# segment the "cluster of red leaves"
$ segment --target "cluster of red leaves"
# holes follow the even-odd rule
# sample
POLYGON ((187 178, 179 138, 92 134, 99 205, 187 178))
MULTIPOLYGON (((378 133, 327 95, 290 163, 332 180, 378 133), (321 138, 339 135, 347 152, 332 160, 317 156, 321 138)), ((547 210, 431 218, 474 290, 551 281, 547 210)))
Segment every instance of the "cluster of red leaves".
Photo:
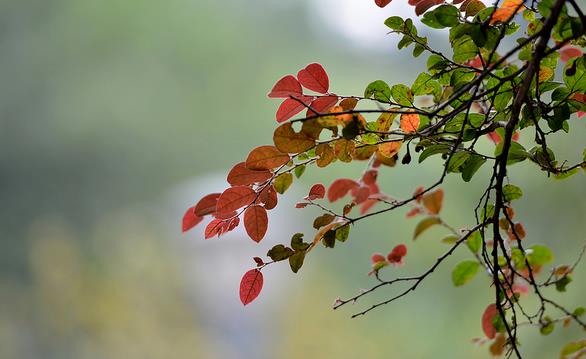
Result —
POLYGON ((195 206, 189 208, 183 216, 182 227, 183 232, 190 230, 202 221, 204 217, 209 215, 213 218, 205 228, 205 238, 207 239, 224 234, 235 229, 240 223, 240 215, 243 214, 244 227, 250 238, 256 242, 260 242, 264 237, 268 228, 268 218, 267 211, 276 207, 277 203, 277 193, 271 182, 274 176, 273 170, 289 162, 291 156, 280 151, 275 146, 260 146, 250 152, 245 162, 236 164, 228 174, 227 181, 231 186, 221 193, 215 193, 204 196, 195 206))
POLYGON ((313 63, 308 65, 297 73, 297 77, 291 75, 287 75, 277 81, 267 96, 271 98, 286 98, 279 107, 276 113, 276 120, 280 123, 289 119, 305 109, 307 109, 306 116, 310 116, 328 112, 331 108, 335 106, 339 100, 337 95, 328 93, 329 87, 329 79, 327 74, 321 64, 313 63), (307 95, 303 93, 302 87, 322 95, 321 96, 307 95))
POLYGON ((399 244, 392 249, 385 258, 384 254, 376 253, 371 256, 372 269, 369 275, 371 275, 377 272, 382 268, 389 265, 399 266, 403 265, 403 259, 407 254, 407 247, 403 244, 399 244))

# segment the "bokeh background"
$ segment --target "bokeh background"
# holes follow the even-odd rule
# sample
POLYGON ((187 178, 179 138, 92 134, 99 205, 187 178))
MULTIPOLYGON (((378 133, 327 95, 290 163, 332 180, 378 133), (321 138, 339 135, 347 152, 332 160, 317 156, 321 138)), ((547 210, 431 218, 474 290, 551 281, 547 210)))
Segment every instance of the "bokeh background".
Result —
MULTIPOLYGON (((331 250, 316 250, 296 276, 284 265, 267 268, 263 293, 256 302, 244 308, 237 299, 240 276, 253 265, 250 257, 263 254, 276 243, 286 243, 293 232, 313 233, 310 224, 317 211, 294 209, 294 205, 314 182, 330 183, 335 177, 357 177, 362 165, 332 166, 327 170, 310 169, 281 200, 280 208, 271 213, 269 235, 257 246, 239 230, 220 239, 204 241, 201 227, 182 236, 179 222, 184 211, 206 193, 224 189, 226 172, 255 146, 271 142, 277 103, 264 97, 277 78, 319 60, 331 75, 331 89, 341 94, 360 94, 368 82, 378 79, 409 84, 426 61, 396 51, 397 40, 387 35, 383 20, 394 13, 413 17, 412 8, 399 1, 382 10, 365 0, 244 1, 179 0, 160 1, 76 0, 0 1, 0 358, 488 358, 487 348, 473 345, 471 339, 482 336, 479 317, 493 295, 482 275, 463 288, 451 287, 450 269, 469 254, 463 248, 412 295, 359 319, 350 319, 350 314, 377 299, 388 297, 392 291, 384 290, 361 303, 336 311, 330 310, 335 297, 347 297, 374 283, 367 275, 370 253, 387 251, 399 242, 407 242, 410 252, 404 267, 388 270, 401 275, 420 273, 445 249, 442 230, 432 230, 415 243, 409 241, 416 222, 397 212, 359 224, 352 231, 350 241, 331 250)), ((549 179, 528 162, 513 166, 511 178, 526 191, 516 210, 528 230, 527 242, 551 245, 557 264, 573 262, 586 238, 584 233, 586 182, 582 173, 562 182, 549 179)), ((474 222, 470 209, 487 180, 486 170, 464 185, 455 175, 446 182, 445 218, 457 228, 474 222)), ((424 165, 389 169, 379 177, 384 190, 398 196, 409 194, 417 184, 430 184, 440 172, 440 162, 431 160, 424 165)), ((584 335, 573 325, 542 339, 536 328, 522 331, 522 347, 528 358, 555 358, 564 342, 584 335)), ((580 159, 586 132, 584 120, 572 119, 569 139, 552 141, 560 158, 580 159)), ((586 264, 581 263, 566 295, 551 294, 571 308, 584 304, 586 264)), ((430 38, 439 49, 446 45, 446 39, 436 34, 430 38)))

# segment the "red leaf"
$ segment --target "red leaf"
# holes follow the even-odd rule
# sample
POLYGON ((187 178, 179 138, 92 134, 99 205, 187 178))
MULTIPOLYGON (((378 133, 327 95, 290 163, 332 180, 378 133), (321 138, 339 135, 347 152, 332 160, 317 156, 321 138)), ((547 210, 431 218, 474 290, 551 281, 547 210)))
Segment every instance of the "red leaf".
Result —
POLYGON ((263 189, 260 194, 259 198, 257 202, 259 202, 263 204, 266 210, 270 210, 276 207, 278 202, 277 193, 273 185, 269 185, 264 188, 263 189))
POLYGON ((424 192, 425 188, 422 186, 418 186, 420 187, 417 187, 413 195, 414 196, 417 203, 420 203, 422 199, 422 195, 420 195, 424 192))
POLYGON ((304 199, 310 200, 323 199, 325 195, 326 189, 325 191, 325 187, 323 184, 319 183, 320 184, 314 184, 311 188, 309 192, 309 195, 304 199))
POLYGON ((362 177, 362 182, 363 180, 364 184, 369 185, 375 184, 377 178, 378 172, 379 171, 373 170, 367 170, 362 177))
POLYGON ((196 205, 194 208, 194 212, 196 216, 202 217, 206 215, 210 214, 216 211, 216 207, 217 201, 220 196, 220 193, 213 193, 203 197, 196 205))
POLYGON ((263 276, 261 271, 257 269, 252 269, 245 273, 241 280, 239 291, 240 299, 244 306, 248 304, 257 298, 261 291, 263 286, 263 276))
POLYGON ((375 0, 375 4, 380 7, 383 8, 389 4, 392 0, 375 0))
POLYGON ((444 0, 422 0, 418 2, 417 1, 415 12, 417 16, 419 16, 426 12, 428 9, 436 5, 438 5, 444 3, 444 0))
POLYGON ((329 187, 327 195, 330 202, 333 202, 343 197, 352 189, 359 186, 357 182, 351 179, 337 179, 329 187))
POLYGON ((333 108, 339 100, 337 96, 333 95, 325 96, 316 98, 311 104, 311 109, 308 109, 306 113, 307 117, 316 115, 321 114, 325 114, 329 112, 329 110, 333 108), (311 110, 312 109, 318 112, 317 113, 311 110))
POLYGON ((243 207, 252 203, 256 198, 256 192, 249 187, 245 186, 236 186, 226 189, 220 196, 217 203, 217 212, 222 213, 230 212, 235 211, 243 207))
POLYGON ((233 186, 240 185, 250 185, 254 183, 261 183, 271 178, 272 174, 270 171, 266 170, 257 171, 246 168, 245 164, 246 163, 242 162, 235 165, 229 173, 227 179, 228 183, 233 186))
POLYGON ((400 244, 396 246, 395 246, 391 252, 387 255, 387 259, 390 263, 394 263, 398 264, 403 262, 402 261, 403 257, 406 256, 407 252, 407 248, 404 244, 400 244))
POLYGON ((198 224, 203 220, 203 218, 195 214, 195 206, 193 206, 188 209, 185 213, 182 220, 182 232, 185 232, 196 226, 198 224))
POLYGON ((385 257, 382 254, 378 253, 374 253, 371 257, 371 262, 374 264, 379 262, 383 262, 385 261, 385 257))
POLYGON ((271 91, 268 95, 269 98, 288 98, 291 96, 302 96, 302 89, 300 84, 296 78, 292 75, 287 75, 276 82, 271 91))
POLYGON ((221 219, 214 219, 206 226, 205 233, 205 239, 209 239, 215 236, 220 234, 224 225, 224 221, 221 219))
POLYGON ((314 97, 308 96, 301 96, 295 98, 297 99, 289 98, 284 100, 279 107, 276 113, 276 120, 280 123, 285 121, 289 119, 297 114, 309 106, 312 101, 313 101, 314 97))
POLYGON ((261 266, 265 264, 264 263, 263 260, 259 257, 253 257, 253 259, 257 265, 257 266, 261 266))
POLYGON ((489 339, 493 339, 496 335, 496 330, 493 324, 494 317, 499 313, 496 306, 494 303, 487 306, 482 316, 482 328, 485 334, 489 339))
POLYGON ((328 76, 321 64, 313 63, 308 65, 303 69, 298 72, 297 77, 300 83, 306 88, 313 91, 324 94, 328 92, 329 86, 329 81, 328 76))
POLYGON ((360 204, 367 200, 370 195, 370 188, 366 186, 361 186, 361 187, 353 189, 352 192, 353 198, 354 196, 354 201, 356 204, 360 204))
POLYGON ((263 238, 266 233, 268 225, 268 218, 267 213, 264 207, 257 205, 253 205, 246 210, 244 214, 244 225, 247 232, 251 239, 252 239, 256 242, 260 242, 263 238))
POLYGON ((228 212, 216 212, 212 214, 215 217, 213 218, 223 219, 221 220, 230 219, 236 216, 237 215, 237 211, 232 211, 228 212))
POLYGON ((289 155, 283 153, 273 146, 261 146, 252 150, 249 154, 246 160, 245 165, 248 169, 253 170, 271 170, 275 168, 283 165, 287 163, 290 159, 289 155))
POLYGON ((418 207, 414 207, 416 208, 412 208, 406 215, 407 218, 410 218, 415 216, 423 212, 422 211, 419 207, 418 207))
POLYGON ((362 215, 366 213, 375 205, 379 202, 377 199, 373 199, 375 198, 379 198, 379 196, 371 196, 371 198, 362 203, 360 209, 360 214, 362 215))

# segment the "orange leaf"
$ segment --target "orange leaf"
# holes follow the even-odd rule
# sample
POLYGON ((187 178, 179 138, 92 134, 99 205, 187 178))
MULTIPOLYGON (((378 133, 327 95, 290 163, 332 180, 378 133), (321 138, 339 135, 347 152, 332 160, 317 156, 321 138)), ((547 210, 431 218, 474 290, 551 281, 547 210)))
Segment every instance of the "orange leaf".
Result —
POLYGON ((434 214, 438 214, 441 210, 443 201, 444 193, 442 189, 437 190, 427 194, 422 197, 423 205, 427 208, 430 213, 434 214))
POLYGON ((285 123, 276 129, 273 136, 273 140, 277 149, 284 153, 300 153, 306 151, 315 146, 315 140, 308 136, 302 132, 297 133, 294 130, 291 123, 285 123))
POLYGON ((290 75, 286 75, 278 81, 273 87, 271 91, 268 95, 269 98, 288 98, 291 96, 302 96, 302 89, 300 84, 294 76, 290 75))
POLYGON ((239 291, 240 299, 244 306, 248 304, 257 298, 261 291, 263 286, 263 276, 261 271, 257 269, 252 269, 245 273, 241 280, 239 291))
POLYGON ((308 65, 303 69, 298 72, 297 77, 300 83, 306 88, 313 91, 324 94, 328 92, 329 86, 329 81, 328 76, 321 64, 313 63, 308 65))
POLYGON ((391 142, 386 142, 379 145, 378 146, 378 152, 383 156, 389 158, 391 158, 396 155, 399 151, 402 144, 402 141, 395 141, 391 142))
POLYGON ((504 0, 500 8, 499 8, 493 13, 491 17, 490 24, 494 24, 500 22, 507 22, 517 13, 523 10, 523 0, 504 0))
POLYGON ((248 169, 255 170, 271 170, 275 168, 283 165, 289 162, 290 158, 287 154, 280 151, 274 146, 261 146, 252 150, 249 154, 246 160, 245 165, 248 169))
POLYGON ((337 179, 329 187, 327 195, 330 202, 333 202, 344 197, 350 190, 359 186, 357 182, 351 179, 337 179))
POLYGON ((336 141, 334 147, 334 151, 336 156, 340 161, 345 162, 352 162, 352 156, 355 150, 355 144, 353 141, 344 139, 343 138, 336 141))
POLYGON ((494 342, 490 345, 489 350, 493 356, 497 357, 502 355, 504 353, 506 345, 506 339, 504 335, 503 334, 499 334, 496 338, 494 342))
POLYGON ((343 111, 353 111, 356 106, 358 102, 358 100, 354 98, 345 98, 345 99, 341 101, 339 105, 343 111))
POLYGON ((402 114, 400 120, 400 126, 402 130, 406 133, 415 133, 419 127, 420 123, 420 119, 418 114, 402 114))
POLYGON ((267 213, 264 207, 257 205, 253 205, 246 210, 244 214, 244 225, 247 232, 251 239, 252 239, 256 242, 260 242, 264 237, 266 233, 268 226, 268 218, 267 213))
POLYGON ((269 170, 256 171, 246 168, 245 164, 246 163, 242 162, 235 165, 229 173, 227 179, 228 183, 233 186, 240 185, 249 185, 255 183, 261 183, 271 178, 272 174, 269 170))
POLYGON ((335 156, 334 150, 327 144, 321 144, 316 147, 316 153, 319 157, 319 158, 316 162, 317 166, 321 168, 325 167, 331 163, 334 160, 335 156))
POLYGON ((217 204, 217 212, 223 213, 235 211, 245 206, 251 204, 255 200, 257 195, 254 190, 249 187, 245 186, 236 186, 227 189, 222 193, 218 199, 217 204))
POLYGON ((193 206, 188 209, 185 213, 182 220, 182 232, 185 232, 196 226, 198 224, 203 220, 203 218, 195 214, 195 206, 193 206))
POLYGON ((197 216, 202 217, 206 215, 210 214, 216 211, 216 205, 217 201, 220 196, 220 193, 213 193, 203 197, 196 205, 194 208, 194 214, 197 216))

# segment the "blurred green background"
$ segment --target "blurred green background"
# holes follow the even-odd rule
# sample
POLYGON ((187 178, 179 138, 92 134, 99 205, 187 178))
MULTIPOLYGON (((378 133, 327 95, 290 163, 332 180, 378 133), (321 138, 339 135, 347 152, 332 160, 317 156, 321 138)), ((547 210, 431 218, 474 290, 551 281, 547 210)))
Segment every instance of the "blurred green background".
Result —
MULTIPOLYGON (((156 1, 25 0, 0 2, 0 239, 0 358, 9 358, 429 358, 487 358, 487 348, 474 345, 470 339, 481 336, 480 315, 492 297, 488 282, 480 276, 464 288, 452 288, 449 270, 468 253, 462 249, 412 295, 357 320, 348 317, 364 305, 391 295, 387 289, 349 308, 334 312, 330 307, 337 296, 346 297, 375 283, 368 277, 370 253, 387 251, 399 242, 407 242, 410 251, 405 267, 387 270, 404 275, 420 273, 444 250, 441 230, 431 231, 415 243, 409 241, 416 220, 406 220, 403 211, 370 220, 352 229, 351 240, 333 250, 320 249, 312 254, 298 275, 291 274, 286 265, 267 268, 262 296, 244 309, 238 300, 238 284, 242 273, 253 265, 250 259, 301 230, 311 236, 312 210, 294 210, 294 205, 314 182, 330 183, 335 177, 356 177, 363 165, 331 166, 329 171, 309 169, 271 214, 270 235, 258 246, 239 231, 222 238, 203 241, 202 227, 181 236, 179 223, 184 210, 205 194, 225 188, 225 173, 255 146, 271 142, 277 103, 264 97, 277 78, 319 60, 331 75, 332 90, 342 94, 360 94, 367 83, 376 79, 409 84, 425 62, 395 51, 396 40, 385 36, 384 17, 412 10, 399 3, 380 11, 371 1, 304 0, 299 2, 182 0, 156 1)), ((581 173, 561 183, 547 178, 528 162, 514 166, 511 177, 526 193, 516 210, 528 231, 528 242, 552 245, 557 264, 573 262, 585 240, 585 179, 581 173)), ((446 219, 456 227, 472 224, 471 209, 487 180, 487 171, 465 185, 455 175, 446 182, 446 219)), ((440 172, 439 162, 426 161, 426 165, 389 169, 379 177, 384 190, 396 196, 410 194, 417 184, 430 184, 440 172)), ((542 339, 537 329, 524 330, 521 337, 527 358, 555 358, 563 342, 584 336, 573 325, 542 339)), ((583 120, 572 119, 570 139, 553 140, 558 154, 574 161, 580 158, 586 132, 583 120)), ((551 294, 571 308, 584 304, 586 265, 581 263, 566 295, 551 294)))

